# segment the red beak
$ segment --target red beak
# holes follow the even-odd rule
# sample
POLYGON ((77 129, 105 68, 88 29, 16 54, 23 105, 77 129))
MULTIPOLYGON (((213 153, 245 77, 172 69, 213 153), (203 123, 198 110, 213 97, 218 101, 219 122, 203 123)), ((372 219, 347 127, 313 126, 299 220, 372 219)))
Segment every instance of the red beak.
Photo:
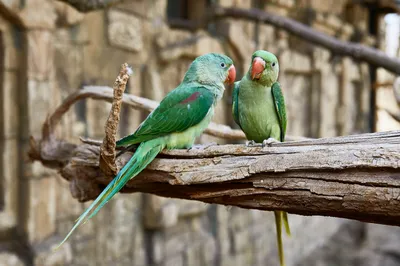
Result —
POLYGON ((233 84, 236 78, 236 70, 234 65, 232 64, 228 70, 228 75, 225 81, 225 83, 229 84, 233 84))
POLYGON ((253 79, 251 80, 258 79, 262 76, 261 75, 265 68, 265 64, 266 64, 264 60, 263 59, 259 57, 255 57, 253 60, 252 64, 251 79, 253 79))

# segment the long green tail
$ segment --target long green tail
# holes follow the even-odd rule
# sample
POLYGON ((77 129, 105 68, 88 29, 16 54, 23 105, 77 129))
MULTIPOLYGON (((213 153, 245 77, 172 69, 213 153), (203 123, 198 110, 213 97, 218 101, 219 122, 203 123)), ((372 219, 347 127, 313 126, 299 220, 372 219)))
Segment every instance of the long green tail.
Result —
POLYGON ((282 219, 284 224, 287 235, 291 236, 290 228, 289 226, 287 213, 283 211, 274 211, 276 227, 277 239, 277 243, 279 255, 280 263, 281 266, 285 266, 285 262, 284 255, 282 239, 282 219))
POLYGON ((71 235, 76 228, 81 224, 86 222, 96 215, 101 208, 131 179, 140 173, 157 155, 160 152, 164 149, 165 145, 161 144, 157 139, 142 143, 141 143, 135 153, 129 161, 120 171, 117 175, 108 185, 89 207, 88 207, 86 211, 80 215, 73 227, 64 239, 54 250, 58 249, 71 235))

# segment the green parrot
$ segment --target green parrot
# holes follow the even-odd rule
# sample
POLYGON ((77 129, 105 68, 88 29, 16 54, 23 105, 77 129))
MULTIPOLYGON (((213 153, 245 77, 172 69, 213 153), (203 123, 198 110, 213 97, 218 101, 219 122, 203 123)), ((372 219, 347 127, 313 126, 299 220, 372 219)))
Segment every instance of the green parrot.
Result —
POLYGON ((137 149, 129 161, 82 215, 77 220, 73 227, 57 248, 62 245, 79 225, 95 216, 102 207, 131 179, 137 175, 164 149, 191 148, 195 140, 208 126, 214 113, 215 106, 222 97, 225 89, 224 83, 232 84, 236 77, 236 71, 232 59, 225 55, 210 53, 198 57, 192 62, 181 84, 176 88, 167 94, 156 109, 150 113, 133 134, 124 137, 116 142, 117 147, 138 145, 137 149))
MULTIPOLYGON (((278 61, 275 55, 269 52, 263 50, 259 50, 253 53, 250 67, 246 75, 239 81, 234 84, 232 113, 235 121, 245 133, 247 139, 246 146, 257 143, 262 143, 262 146, 276 142, 283 142, 285 137, 287 121, 286 116, 286 109, 284 99, 280 85, 277 81, 279 73, 279 66, 278 61)), ((282 211, 274 211, 277 234, 277 242, 281 266, 285 265, 282 241, 281 226, 283 220, 287 234, 290 235, 290 230, 288 220, 287 213, 282 211)))

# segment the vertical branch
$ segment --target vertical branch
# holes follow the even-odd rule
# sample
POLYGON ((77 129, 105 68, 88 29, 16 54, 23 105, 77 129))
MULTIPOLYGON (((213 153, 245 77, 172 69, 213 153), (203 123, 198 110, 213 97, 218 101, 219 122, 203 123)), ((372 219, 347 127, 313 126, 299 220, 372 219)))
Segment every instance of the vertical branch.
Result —
POLYGON ((118 171, 115 160, 116 135, 119 121, 122 102, 123 94, 125 90, 127 82, 129 78, 132 73, 132 69, 128 66, 127 62, 121 65, 121 69, 114 83, 113 88, 113 100, 111 109, 107 120, 105 126, 105 136, 101 145, 100 150, 99 166, 102 172, 107 176, 115 176, 118 171))

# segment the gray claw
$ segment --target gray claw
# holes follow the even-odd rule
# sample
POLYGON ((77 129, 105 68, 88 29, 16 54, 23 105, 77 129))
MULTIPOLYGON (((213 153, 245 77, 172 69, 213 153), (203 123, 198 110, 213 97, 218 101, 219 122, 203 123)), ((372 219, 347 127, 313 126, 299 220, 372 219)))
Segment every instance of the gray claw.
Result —
POLYGON ((194 150, 204 150, 212 146, 217 145, 218 145, 217 143, 213 142, 205 144, 197 144, 191 145, 193 146, 187 149, 189 151, 193 149, 194 150))
POLYGON ((262 143, 262 147, 269 146, 270 148, 272 144, 275 143, 279 143, 279 141, 273 138, 269 138, 265 140, 264 139, 262 143))
POLYGON ((246 147, 248 147, 255 146, 256 142, 254 140, 253 140, 246 141, 246 145, 245 143, 246 147))

